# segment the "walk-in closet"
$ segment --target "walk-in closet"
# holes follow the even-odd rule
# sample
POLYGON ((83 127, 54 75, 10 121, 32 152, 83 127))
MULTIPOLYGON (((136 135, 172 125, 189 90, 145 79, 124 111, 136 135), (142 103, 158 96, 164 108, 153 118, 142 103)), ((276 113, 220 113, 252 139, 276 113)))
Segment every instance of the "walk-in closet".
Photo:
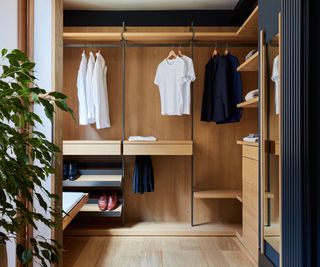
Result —
MULTIPOLYGON (((258 179, 261 166, 259 152, 259 99, 262 91, 258 89, 264 76, 259 75, 258 70, 265 61, 259 48, 258 15, 259 11, 256 5, 240 27, 200 27, 191 22, 189 27, 139 27, 127 26, 125 21, 117 27, 64 27, 63 38, 63 53, 64 93, 69 96, 68 103, 75 112, 76 121, 69 115, 63 116, 63 163, 77 169, 77 179, 66 179, 63 183, 64 195, 80 193, 78 203, 64 225, 64 237, 87 236, 222 236, 237 237, 254 262, 258 263, 260 242, 259 235, 260 199, 264 199, 266 232, 273 218, 279 217, 279 209, 273 203, 278 202, 279 188, 273 182, 262 186, 258 179), (240 80, 241 94, 233 105, 239 117, 233 121, 218 122, 213 119, 203 119, 204 105, 208 96, 203 92, 207 84, 207 66, 213 57, 233 55, 238 63, 235 68, 233 76, 240 80), (97 130, 97 124, 79 125, 79 76, 79 63, 84 54, 86 58, 103 56, 106 67, 107 98, 109 111, 110 127, 97 130), (189 57, 193 63, 195 77, 190 83, 190 112, 186 114, 163 115, 162 96, 156 83, 158 65, 172 54, 189 57), (153 179, 151 192, 136 192, 134 178, 139 164, 147 159, 151 159, 153 179), (110 209, 101 209, 101 198, 115 198, 116 204, 110 209), (152 141, 135 139, 140 136, 157 139, 152 141)), ((268 135, 272 140, 273 150, 277 154, 279 143, 279 126, 268 135)), ((269 112, 276 107, 272 106, 268 110, 271 123, 278 118, 269 112)), ((274 58, 278 52, 270 49, 269 54, 274 58)), ((272 156, 270 165, 277 161, 277 157, 272 156)), ((277 163, 272 172, 277 173, 279 168, 277 163)), ((268 97, 270 103, 274 93, 268 97)), ((274 241, 274 230, 270 242, 274 241)))

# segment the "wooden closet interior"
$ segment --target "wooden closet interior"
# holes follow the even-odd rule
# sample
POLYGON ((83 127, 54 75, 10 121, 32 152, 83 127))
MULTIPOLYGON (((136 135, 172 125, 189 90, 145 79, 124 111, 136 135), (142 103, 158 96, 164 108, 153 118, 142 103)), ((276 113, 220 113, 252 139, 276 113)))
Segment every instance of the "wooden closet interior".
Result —
MULTIPOLYGON (((242 118, 240 122, 219 125, 200 121, 205 67, 216 44, 218 52, 223 53, 227 44, 230 53, 238 57, 240 64, 238 70, 241 74, 244 96, 250 91, 258 88, 258 52, 245 61, 248 52, 258 47, 258 6, 240 27, 152 27, 64 27, 64 92, 69 98, 68 102, 78 118, 77 75, 81 54, 84 49, 86 53, 100 51, 106 61, 111 128, 96 130, 95 126, 81 126, 68 115, 63 116, 63 158, 77 161, 81 167, 81 177, 75 181, 64 181, 64 191, 79 191, 89 193, 89 201, 64 231, 65 235, 169 235, 237 236, 242 239, 243 231, 243 200, 249 194, 243 192, 243 164, 245 142, 240 140, 250 133, 258 133, 258 98, 237 105, 242 109, 242 118), (182 52, 193 59, 197 79, 192 85, 192 114, 181 116, 161 116, 160 111, 160 99, 158 87, 153 83, 157 66, 167 55, 173 45, 176 49, 181 46, 182 52), (155 179, 155 192, 141 195, 132 193, 132 176, 134 167, 135 155, 151 155, 153 164, 155 179), (101 212, 96 205, 90 204, 99 193, 106 191, 118 191, 121 203, 113 212, 101 212), (126 141, 130 135, 154 135, 159 141, 152 142, 126 141)), ((254 194, 245 199, 258 207, 258 166, 253 169, 255 182, 254 194)), ((252 152, 258 165, 258 144, 252 152)), ((258 214, 256 209, 253 219, 258 226, 258 214)), ((257 240, 253 245, 257 252, 258 245, 257 240)))

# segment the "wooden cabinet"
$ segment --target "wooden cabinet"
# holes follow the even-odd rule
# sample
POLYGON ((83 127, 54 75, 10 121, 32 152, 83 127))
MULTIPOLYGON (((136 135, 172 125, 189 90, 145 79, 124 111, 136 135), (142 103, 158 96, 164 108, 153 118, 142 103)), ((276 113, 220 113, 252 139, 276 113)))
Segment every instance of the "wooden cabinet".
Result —
POLYGON ((243 202, 242 211, 243 216, 242 219, 242 234, 241 238, 244 245, 247 249, 256 262, 258 262, 258 238, 259 234, 258 225, 258 207, 259 203, 258 184, 258 169, 259 165, 258 156, 258 144, 254 143, 253 144, 241 142, 242 148, 242 204, 243 202))

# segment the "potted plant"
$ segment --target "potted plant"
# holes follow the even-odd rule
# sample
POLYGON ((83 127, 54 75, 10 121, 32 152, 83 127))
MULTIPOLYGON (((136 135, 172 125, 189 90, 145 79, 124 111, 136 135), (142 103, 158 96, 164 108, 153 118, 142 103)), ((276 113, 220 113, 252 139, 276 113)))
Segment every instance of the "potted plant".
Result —
POLYGON ((32 111, 33 105, 39 105, 43 107, 46 117, 52 121, 56 107, 72 114, 72 110, 66 105, 66 96, 58 92, 49 92, 37 86, 34 71, 35 63, 29 61, 25 54, 18 50, 8 51, 4 48, 1 52, 0 67, 0 215, 0 267, 3 254, 6 242, 11 238, 19 237, 16 248, 17 258, 26 266, 35 259, 43 266, 59 262, 61 246, 54 240, 49 240, 40 235, 26 239, 18 235, 28 224, 37 229, 37 223, 41 223, 51 228, 57 226, 57 222, 61 219, 61 211, 57 205, 49 205, 53 200, 58 201, 58 196, 51 194, 44 186, 44 181, 55 171, 53 167, 53 160, 56 154, 60 152, 59 148, 46 139, 45 135, 36 130, 36 124, 43 124, 42 119, 32 111), (34 210, 27 207, 33 206, 34 202, 38 202, 42 210, 34 210))

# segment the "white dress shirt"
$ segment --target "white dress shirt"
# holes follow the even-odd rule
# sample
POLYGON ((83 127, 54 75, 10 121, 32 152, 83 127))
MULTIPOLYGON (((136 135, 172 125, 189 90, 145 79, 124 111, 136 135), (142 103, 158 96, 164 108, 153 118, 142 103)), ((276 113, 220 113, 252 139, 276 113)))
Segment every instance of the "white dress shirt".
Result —
POLYGON ((88 124, 87 113, 86 92, 86 79, 87 63, 87 59, 84 52, 82 54, 81 60, 78 72, 77 83, 77 89, 79 104, 79 124, 82 125, 86 125, 88 124))
POLYGON ((93 94, 92 81, 93 73, 95 62, 95 60, 93 52, 90 52, 88 61, 86 77, 86 92, 87 112, 87 119, 89 124, 91 124, 95 123, 95 114, 93 98, 93 94))
POLYGON ((99 51, 96 55, 96 61, 94 67, 92 81, 92 90, 93 100, 95 112, 96 127, 97 129, 108 128, 110 127, 109 110, 108 97, 106 77, 107 72, 107 68, 105 64, 105 61, 99 51))

